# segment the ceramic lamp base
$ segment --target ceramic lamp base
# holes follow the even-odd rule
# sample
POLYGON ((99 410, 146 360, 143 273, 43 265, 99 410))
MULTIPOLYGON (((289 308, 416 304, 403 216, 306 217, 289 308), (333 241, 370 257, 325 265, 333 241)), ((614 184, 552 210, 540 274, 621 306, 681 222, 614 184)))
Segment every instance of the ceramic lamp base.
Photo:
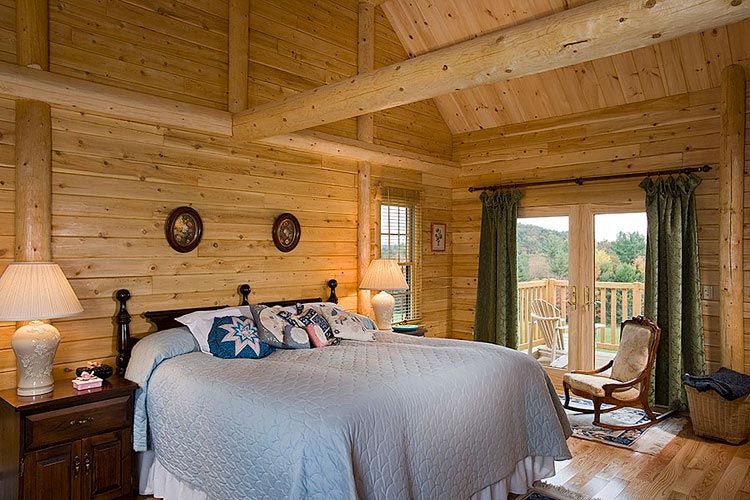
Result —
POLYGON ((33 321, 15 330, 11 340, 11 344, 16 356, 18 369, 18 380, 17 395, 22 396, 33 396, 52 392, 54 384, 52 373, 53 362, 60 339, 60 334, 54 326, 38 321, 33 321))
POLYGON ((375 317, 375 322, 380 330, 390 330, 392 324, 393 312, 395 305, 395 301, 394 297, 385 291, 381 291, 371 299, 371 303, 375 317))

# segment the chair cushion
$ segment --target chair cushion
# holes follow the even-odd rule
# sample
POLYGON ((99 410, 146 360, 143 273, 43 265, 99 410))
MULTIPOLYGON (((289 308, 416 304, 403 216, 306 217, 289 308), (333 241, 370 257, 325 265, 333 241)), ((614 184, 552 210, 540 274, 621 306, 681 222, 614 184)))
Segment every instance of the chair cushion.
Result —
POLYGON ((650 329, 635 323, 627 322, 622 330, 619 349, 614 359, 613 365, 611 373, 611 377, 617 381, 626 382, 635 378, 642 373, 647 366, 652 333, 650 329))
MULTIPOLYGON (((592 375, 588 375, 569 373, 565 373, 562 380, 572 388, 599 397, 604 397, 605 393, 603 386, 607 384, 620 383, 620 381, 609 378, 592 375)), ((612 394, 613 398, 623 401, 627 401, 632 400, 638 397, 640 393, 638 389, 634 387, 617 391, 612 394)))

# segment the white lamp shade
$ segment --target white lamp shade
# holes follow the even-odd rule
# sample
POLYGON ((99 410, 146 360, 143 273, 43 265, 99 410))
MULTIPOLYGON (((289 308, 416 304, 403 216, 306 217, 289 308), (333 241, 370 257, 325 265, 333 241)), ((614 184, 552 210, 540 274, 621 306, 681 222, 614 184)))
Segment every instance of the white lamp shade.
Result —
POLYGON ((10 264, 0 278, 0 320, 7 321, 27 321, 51 319, 71 316, 81 313, 83 309, 73 290, 59 266, 54 263, 32 262, 15 262, 10 264))
POLYGON ((371 290, 407 290, 409 286, 396 260, 378 259, 374 259, 370 264, 360 285, 360 289, 371 290))

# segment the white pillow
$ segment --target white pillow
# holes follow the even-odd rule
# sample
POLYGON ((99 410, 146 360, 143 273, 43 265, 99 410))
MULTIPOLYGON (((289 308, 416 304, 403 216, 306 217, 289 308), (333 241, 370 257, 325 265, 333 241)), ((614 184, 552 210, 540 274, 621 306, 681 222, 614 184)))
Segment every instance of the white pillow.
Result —
POLYGON ((321 305, 319 311, 329 323, 335 337, 346 340, 375 341, 374 331, 367 328, 362 316, 344 311, 338 306, 331 305, 328 307, 321 305))
POLYGON ((223 309, 204 311, 197 311, 175 318, 176 321, 188 327, 198 343, 202 352, 211 354, 208 342, 208 337, 213 325, 214 318, 218 317, 243 316, 243 311, 237 307, 228 307, 223 309))

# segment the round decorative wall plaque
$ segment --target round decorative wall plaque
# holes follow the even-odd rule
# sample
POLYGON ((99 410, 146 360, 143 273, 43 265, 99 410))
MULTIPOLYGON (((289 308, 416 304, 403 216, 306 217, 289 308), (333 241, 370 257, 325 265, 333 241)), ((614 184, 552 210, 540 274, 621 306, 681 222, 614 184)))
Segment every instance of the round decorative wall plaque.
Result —
POLYGON ((277 217, 274 223, 272 233, 274 244, 281 252, 288 252, 294 249, 299 244, 301 233, 301 228, 298 220, 292 213, 284 213, 277 217))
POLYGON ((175 250, 182 253, 186 253, 195 249, 200 242, 202 236, 203 224, 200 216, 196 210, 190 207, 183 206, 177 208, 170 213, 165 226, 167 240, 171 247, 175 250))

